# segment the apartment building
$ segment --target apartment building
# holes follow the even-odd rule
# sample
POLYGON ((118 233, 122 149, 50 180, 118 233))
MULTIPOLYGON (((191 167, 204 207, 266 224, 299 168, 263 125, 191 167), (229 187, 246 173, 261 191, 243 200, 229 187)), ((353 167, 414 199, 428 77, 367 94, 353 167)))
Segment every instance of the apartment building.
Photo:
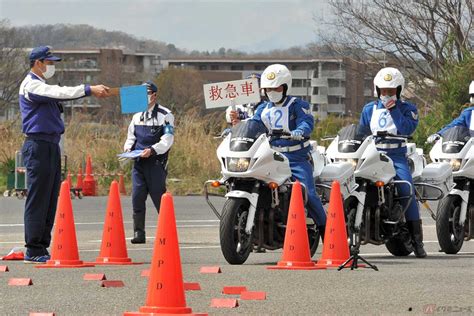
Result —
POLYGON ((243 79, 249 74, 257 72, 261 73, 269 64, 280 63, 286 65, 291 72, 293 77, 291 94, 302 98, 310 103, 314 114, 321 119, 326 118, 328 114, 341 115, 353 115, 360 112, 363 105, 373 99, 373 87, 372 83, 374 72, 369 72, 366 67, 347 58, 291 59, 252 59, 248 58, 236 59, 194 58, 175 59, 163 60, 164 67, 178 67, 199 70, 206 81, 213 82, 243 79))

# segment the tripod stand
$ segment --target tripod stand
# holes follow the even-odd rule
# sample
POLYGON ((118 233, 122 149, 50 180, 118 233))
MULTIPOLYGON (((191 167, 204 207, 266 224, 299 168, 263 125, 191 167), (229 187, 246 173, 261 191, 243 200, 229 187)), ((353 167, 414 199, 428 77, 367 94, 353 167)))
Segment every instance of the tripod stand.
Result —
POLYGON ((351 262, 350 266, 351 270, 357 269, 358 267, 358 261, 360 260, 364 263, 370 268, 375 269, 373 270, 378 271, 378 268, 374 265, 370 263, 365 259, 359 255, 360 251, 359 249, 361 244, 359 236, 359 231, 355 232, 353 232, 352 235, 350 246, 351 255, 345 262, 340 265, 337 269, 339 271, 345 268, 349 268, 348 263, 351 262))

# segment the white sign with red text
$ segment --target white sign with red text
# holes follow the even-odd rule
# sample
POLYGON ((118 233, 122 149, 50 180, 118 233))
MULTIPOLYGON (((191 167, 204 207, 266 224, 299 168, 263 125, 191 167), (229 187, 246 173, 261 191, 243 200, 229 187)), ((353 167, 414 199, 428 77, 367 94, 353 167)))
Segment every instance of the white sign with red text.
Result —
POLYGON ((257 78, 222 82, 206 84, 203 86, 204 90, 205 103, 207 109, 213 108, 226 107, 233 105, 240 104, 256 103, 260 102, 260 98, 259 87, 257 78))

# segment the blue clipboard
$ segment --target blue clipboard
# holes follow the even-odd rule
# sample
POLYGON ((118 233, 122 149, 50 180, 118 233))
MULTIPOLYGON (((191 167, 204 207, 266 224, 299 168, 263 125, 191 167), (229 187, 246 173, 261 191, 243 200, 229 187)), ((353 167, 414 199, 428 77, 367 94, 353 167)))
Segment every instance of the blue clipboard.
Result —
POLYGON ((121 110, 122 114, 142 112, 146 111, 148 107, 147 86, 145 85, 138 85, 136 86, 129 86, 120 88, 120 92, 121 110))

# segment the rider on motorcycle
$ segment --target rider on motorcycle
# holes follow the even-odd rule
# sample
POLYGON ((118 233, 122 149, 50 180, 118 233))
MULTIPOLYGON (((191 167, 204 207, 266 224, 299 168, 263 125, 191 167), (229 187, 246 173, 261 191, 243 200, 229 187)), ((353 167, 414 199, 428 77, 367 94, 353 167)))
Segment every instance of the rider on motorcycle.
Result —
MULTIPOLYGON (((364 127, 369 128, 374 135, 379 131, 385 131, 392 134, 405 135, 409 135, 413 134, 418 124, 418 115, 416 107, 411 103, 401 100, 401 93, 404 87, 405 79, 398 69, 388 67, 380 70, 374 78, 374 85, 376 89, 378 99, 365 105, 361 114, 360 125, 364 127)), ((413 187, 413 182, 408 163, 407 156, 407 145, 405 140, 400 140, 389 139, 377 143, 378 150, 386 152, 389 157, 393 160, 397 180, 404 180, 410 182, 413 187)), ((423 243, 422 224, 416 199, 413 191, 413 195, 409 206, 406 211, 405 216, 412 243, 416 257, 421 258, 426 257, 423 243)), ((409 196, 409 188, 405 185, 399 185, 398 188, 401 196, 409 196)))
POLYGON ((311 111, 310 106, 307 102, 289 95, 292 81, 292 77, 290 72, 286 66, 279 64, 274 64, 267 67, 262 74, 261 83, 261 88, 263 89, 268 100, 258 107, 252 119, 263 122, 268 131, 277 130, 282 130, 291 133, 291 139, 276 139, 271 142, 272 148, 282 153, 289 159, 291 171, 293 176, 304 184, 306 188, 308 196, 308 214, 316 224, 322 237, 324 236, 326 221, 326 214, 315 189, 312 173, 312 168, 309 158, 311 148, 309 141, 303 138, 309 137, 314 127, 314 121, 311 111))
POLYGON ((457 126, 463 126, 470 129, 472 131, 474 131, 474 120, 472 120, 472 113, 474 110, 474 81, 472 81, 469 87, 470 101, 471 106, 463 111, 460 116, 455 119, 436 133, 431 135, 427 139, 427 143, 433 143, 441 137, 445 131, 452 127, 457 126))

